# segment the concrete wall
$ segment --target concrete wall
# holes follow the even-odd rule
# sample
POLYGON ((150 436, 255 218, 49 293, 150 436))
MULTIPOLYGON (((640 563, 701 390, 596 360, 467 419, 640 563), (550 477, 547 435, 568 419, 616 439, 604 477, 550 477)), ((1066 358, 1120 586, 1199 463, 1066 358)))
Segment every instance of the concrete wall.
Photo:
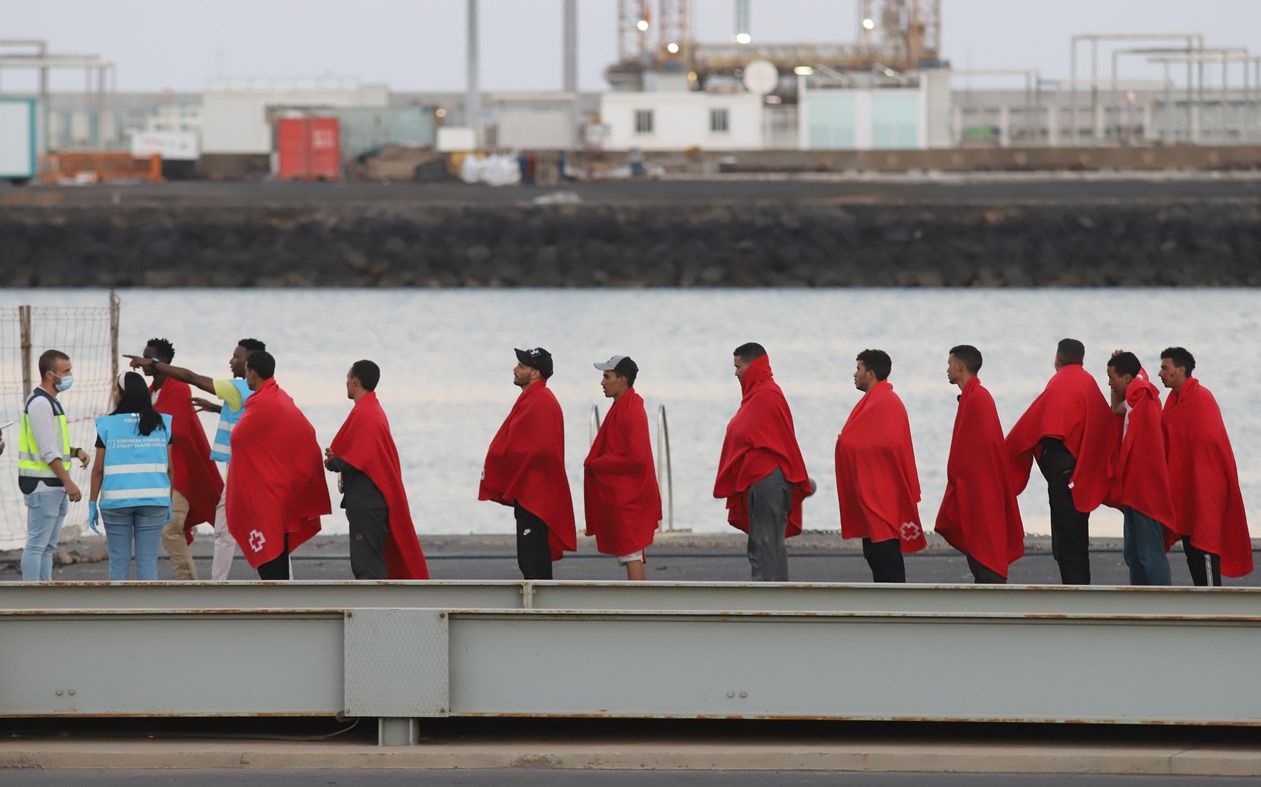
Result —
POLYGON ((894 88, 849 88, 815 87, 809 78, 799 80, 799 147, 806 150, 904 150, 946 146, 950 144, 950 105, 949 73, 928 71, 922 74, 917 86, 894 88))
POLYGON ((311 109, 343 107, 389 107, 389 91, 383 86, 307 84, 301 80, 288 85, 248 82, 242 84, 226 83, 205 93, 202 114, 202 149, 207 154, 265 154, 272 150, 272 130, 268 111, 277 108, 311 109))
POLYGON ((748 94, 712 94, 695 92, 663 93, 610 93, 603 96, 601 104, 601 120, 610 130, 605 146, 608 150, 684 150, 694 148, 705 150, 756 150, 765 148, 762 97, 748 94), (652 111, 654 129, 649 133, 636 133, 636 115, 637 111, 652 111), (713 110, 727 110, 727 132, 711 131, 711 114, 713 110))

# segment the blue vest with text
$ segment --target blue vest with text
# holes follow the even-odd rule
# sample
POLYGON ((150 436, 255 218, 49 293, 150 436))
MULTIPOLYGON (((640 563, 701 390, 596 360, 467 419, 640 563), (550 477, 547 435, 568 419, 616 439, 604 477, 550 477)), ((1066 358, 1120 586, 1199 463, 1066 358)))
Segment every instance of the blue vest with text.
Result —
POLYGON ((171 486, 168 471, 168 447, 171 437, 172 416, 162 415, 166 429, 157 429, 146 436, 139 433, 139 414, 118 414, 96 418, 96 429, 106 449, 104 472, 99 499, 100 509, 112 509, 145 506, 171 507, 171 486))
POLYGON ((234 378, 231 382, 241 392, 242 406, 240 410, 233 411, 225 404, 221 407, 220 418, 211 451, 211 458, 216 461, 225 462, 230 462, 230 438, 232 430, 244 412, 244 402, 253 394, 245 380, 234 378))

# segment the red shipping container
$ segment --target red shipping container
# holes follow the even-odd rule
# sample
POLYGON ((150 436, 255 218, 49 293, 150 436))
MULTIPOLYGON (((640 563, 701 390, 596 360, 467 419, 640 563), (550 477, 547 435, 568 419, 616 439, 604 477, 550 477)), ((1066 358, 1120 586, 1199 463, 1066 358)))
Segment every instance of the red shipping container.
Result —
POLYGON ((276 134, 278 156, 278 177, 282 180, 339 180, 341 176, 339 120, 334 117, 288 117, 277 119, 276 134))

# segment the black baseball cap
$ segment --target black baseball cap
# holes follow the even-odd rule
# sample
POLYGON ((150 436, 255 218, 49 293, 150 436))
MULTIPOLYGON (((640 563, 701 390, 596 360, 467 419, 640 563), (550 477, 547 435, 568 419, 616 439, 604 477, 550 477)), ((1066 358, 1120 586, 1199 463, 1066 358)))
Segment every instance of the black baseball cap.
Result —
POLYGON ((550 378, 553 373, 553 360, 551 354, 545 349, 536 347, 528 350, 514 349, 517 359, 522 365, 539 370, 544 379, 550 378))

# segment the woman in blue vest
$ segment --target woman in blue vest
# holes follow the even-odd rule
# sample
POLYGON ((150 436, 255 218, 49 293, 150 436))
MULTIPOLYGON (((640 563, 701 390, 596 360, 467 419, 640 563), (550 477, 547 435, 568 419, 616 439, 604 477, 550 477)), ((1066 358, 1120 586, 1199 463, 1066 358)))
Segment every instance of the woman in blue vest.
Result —
POLYGON ((153 407, 149 390, 142 376, 134 372, 124 372, 119 378, 114 393, 116 406, 112 414, 96 419, 98 438, 90 492, 90 527, 97 532, 97 518, 104 520, 109 558, 108 578, 112 581, 128 579, 134 546, 137 580, 156 580, 158 553, 162 530, 171 517, 171 465, 170 461, 171 417, 157 413, 153 407))

